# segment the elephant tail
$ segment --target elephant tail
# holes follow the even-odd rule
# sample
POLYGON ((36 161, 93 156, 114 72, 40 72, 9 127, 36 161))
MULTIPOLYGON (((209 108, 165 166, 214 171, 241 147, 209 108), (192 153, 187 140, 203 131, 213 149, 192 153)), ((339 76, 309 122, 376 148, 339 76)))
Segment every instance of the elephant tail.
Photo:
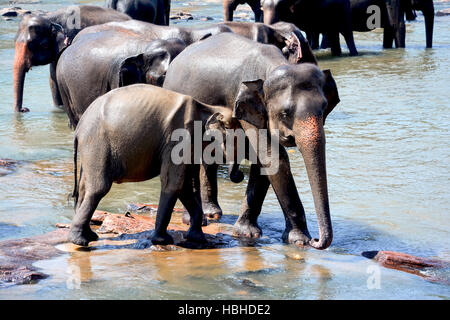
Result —
MULTIPOLYGON (((72 194, 72 198, 74 198, 74 207, 76 207, 78 202, 79 192, 79 188, 77 176, 77 159, 78 143, 78 139, 76 135, 75 134, 74 143, 74 189, 72 194)), ((82 169, 82 168, 80 168, 80 179, 81 181, 82 169)))

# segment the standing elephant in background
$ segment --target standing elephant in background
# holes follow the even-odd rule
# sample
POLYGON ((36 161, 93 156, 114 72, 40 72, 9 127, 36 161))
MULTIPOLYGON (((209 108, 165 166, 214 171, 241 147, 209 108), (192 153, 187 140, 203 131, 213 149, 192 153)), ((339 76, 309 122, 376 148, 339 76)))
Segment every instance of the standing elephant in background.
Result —
POLYGON ((57 80, 66 113, 67 113, 72 127, 76 127, 83 113, 96 98, 116 88, 138 83, 144 83, 162 86, 165 74, 170 63, 186 46, 182 40, 174 39, 148 41, 139 37, 112 31, 103 31, 96 33, 87 34, 76 38, 72 45, 62 53, 57 66, 57 80))
POLYGON ((263 0, 262 3, 264 14, 264 23, 268 24, 272 24, 278 21, 284 21, 294 23, 297 27, 306 32, 309 41, 313 49, 318 48, 318 44, 314 41, 320 33, 326 35, 331 47, 331 51, 333 55, 337 56, 341 55, 341 48, 339 42, 339 34, 343 35, 352 56, 357 55, 358 53, 355 46, 352 29, 351 18, 351 12, 349 0, 263 0))
POLYGON ((125 13, 134 19, 152 23, 160 25, 169 25, 170 8, 171 2, 170 0, 106 0, 106 7, 114 9, 119 11, 125 13))
MULTIPOLYGON (((419 10, 423 12, 425 22, 426 42, 426 48, 432 48, 433 37, 434 17, 435 16, 433 0, 400 0, 400 20, 403 20, 406 15, 406 20, 415 20, 416 15, 415 11, 419 10)), ((403 44, 405 43, 405 34, 402 34, 403 44)))
POLYGON ((130 20, 130 17, 117 11, 96 6, 87 6, 73 6, 53 12, 41 15, 25 15, 21 20, 15 40, 15 52, 13 70, 14 110, 18 112, 26 112, 30 109, 22 107, 24 82, 26 73, 34 66, 50 64, 50 86, 52 91, 53 101, 56 106, 62 105, 56 82, 56 65, 59 55, 64 48, 68 46, 80 30, 89 26, 114 21, 121 21, 130 20))
MULTIPOLYGON (((326 249, 332 242, 332 229, 328 199, 325 153, 325 135, 323 125, 326 117, 339 101, 336 85, 329 71, 322 72, 316 65, 310 63, 290 64, 279 49, 272 45, 261 44, 235 34, 223 33, 187 47, 169 66, 163 87, 188 95, 204 103, 225 106, 233 110, 233 114, 240 122, 245 131, 256 129, 278 130, 280 143, 278 170, 268 175, 261 174, 260 167, 268 165, 259 162, 252 164, 245 198, 242 206, 242 210, 234 228, 234 235, 254 238, 261 236, 262 232, 257 222, 267 190, 271 184, 279 201, 286 219, 286 228, 282 238, 286 242, 302 245, 308 244, 317 249, 326 249), (288 155, 284 147, 297 146, 302 153, 313 195, 319 227, 320 239, 312 239, 308 231, 304 212, 290 168, 288 155)), ((201 176, 202 188, 206 186, 207 191, 201 190, 203 210, 210 205, 218 207, 209 187, 217 188, 217 171, 212 170, 205 169, 206 174, 201 176)), ((272 139, 269 133, 267 140, 272 139)))
POLYGON ((236 9, 238 5, 247 3, 251 8, 254 13, 255 18, 255 22, 263 22, 263 12, 261 9, 261 5, 260 0, 223 0, 224 20, 225 21, 233 21, 233 14, 236 9))
POLYGON ((293 24, 285 22, 278 22, 272 25, 267 25, 263 23, 237 22, 224 22, 223 24, 230 28, 235 33, 260 43, 272 44, 278 47, 289 61, 293 63, 301 63, 308 62, 316 64, 318 63, 312 51, 310 46, 298 28, 293 24))
MULTIPOLYGON (((394 43, 396 48, 405 48, 405 42, 406 32, 405 23, 405 15, 407 20, 415 20, 415 10, 422 10, 425 18, 426 40, 426 46, 431 49, 432 45, 434 18, 434 8, 432 0, 365 0, 350 0, 351 7, 352 23, 353 31, 364 32, 372 31, 376 27, 380 27, 384 28, 383 37, 383 48, 392 48, 394 43), (374 6, 379 8, 380 17, 378 26, 370 26, 367 21, 375 21, 372 19, 374 12, 369 7, 374 6)), ((328 39, 324 36, 321 47, 325 48, 329 47, 328 39)))

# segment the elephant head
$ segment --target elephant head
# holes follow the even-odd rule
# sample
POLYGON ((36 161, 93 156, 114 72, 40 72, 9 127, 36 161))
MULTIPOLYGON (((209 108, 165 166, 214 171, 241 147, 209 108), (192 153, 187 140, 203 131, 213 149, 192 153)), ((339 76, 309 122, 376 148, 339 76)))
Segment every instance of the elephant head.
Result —
POLYGON ((303 156, 314 200, 320 235, 320 240, 314 239, 309 242, 311 246, 318 249, 326 249, 332 242, 332 228, 329 208, 326 169, 324 121, 326 117, 340 100, 334 80, 329 70, 323 72, 313 64, 305 63, 296 65, 282 65, 272 71, 264 81, 259 79, 241 83, 234 110, 234 115, 237 119, 246 121, 258 128, 268 128, 272 134, 276 128, 278 130, 280 144, 286 147, 297 147, 303 156))
POLYGON ((227 152, 232 152, 226 148, 227 130, 240 128, 240 124, 236 119, 232 117, 232 113, 230 109, 224 108, 222 112, 217 112, 210 116, 207 120, 205 126, 205 130, 211 132, 211 130, 215 130, 221 137, 222 142, 221 147, 223 154, 223 161, 227 161, 227 159, 232 159, 235 161, 229 165, 228 173, 231 181, 235 183, 239 183, 244 179, 244 175, 239 169, 239 164, 241 159, 238 159, 237 151, 238 147, 236 139, 234 142, 233 154, 227 154, 227 152))
POLYGON ((143 53, 129 57, 122 61, 120 65, 118 77, 116 83, 113 87, 119 87, 137 83, 145 83, 160 86, 163 84, 167 70, 171 61, 187 46, 182 40, 173 38, 175 39, 161 40, 154 40, 147 46, 143 53))
POLYGON ((13 69, 14 105, 14 109, 21 112, 30 111, 26 108, 22 108, 24 82, 26 73, 32 66, 43 65, 57 61, 59 55, 67 45, 67 39, 63 28, 58 24, 54 23, 42 16, 29 15, 25 15, 21 21, 19 27, 15 40, 15 53, 13 69))

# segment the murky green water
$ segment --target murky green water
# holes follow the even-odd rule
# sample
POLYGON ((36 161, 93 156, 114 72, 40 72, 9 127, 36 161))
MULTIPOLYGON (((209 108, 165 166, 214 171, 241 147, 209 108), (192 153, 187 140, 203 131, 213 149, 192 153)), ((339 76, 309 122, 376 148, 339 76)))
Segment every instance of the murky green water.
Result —
MULTIPOLYGON (((436 17, 434 48, 426 51, 423 18, 420 14, 418 21, 407 25, 407 50, 382 50, 382 32, 356 34, 356 43, 361 56, 333 58, 326 52, 319 52, 320 67, 331 69, 340 90, 341 102, 330 116, 326 126, 329 190, 335 237, 331 248, 325 251, 303 250, 280 243, 284 220, 276 196, 270 191, 264 204, 261 225, 266 236, 253 247, 241 246, 223 249, 155 253, 148 250, 123 249, 110 251, 72 252, 51 260, 37 263, 52 277, 33 285, 0 287, 0 299, 29 298, 118 298, 181 299, 188 298, 345 299, 429 299, 450 298, 450 288, 446 285, 428 282, 416 276, 393 270, 380 269, 380 289, 371 289, 367 282, 373 274, 373 262, 360 256, 361 252, 371 250, 394 250, 421 256, 450 260, 449 218, 450 202, 449 188, 450 156, 450 17, 436 17)), ((37 67, 27 74, 23 105, 31 109, 31 113, 17 115, 12 112, 12 83, 13 43, 18 21, 0 21, 0 157, 21 160, 15 173, 0 177, 0 240, 36 235, 53 230, 56 222, 70 223, 73 210, 68 198, 73 183, 72 133, 68 127, 66 115, 52 106, 48 80, 48 67, 37 67)), ((116 185, 98 208, 122 213, 130 202, 158 203, 159 179, 143 183, 116 185)), ((292 168, 307 215, 310 231, 317 236, 313 203, 300 152, 290 153, 292 168)), ((246 184, 233 184, 228 180, 220 179, 220 201, 225 214, 224 220, 233 223, 239 211, 246 184)), ((190 10, 193 14, 213 17, 214 21, 202 22, 196 20, 182 23, 190 26, 222 20, 221 1, 206 1, 172 1, 174 9, 190 10)), ((72 2, 55 0, 36 5, 18 5, 24 8, 53 9, 72 2)), ((449 3, 438 2, 435 10, 450 7, 449 3)), ((0 0, 0 7, 9 6, 8 1, 0 0)))

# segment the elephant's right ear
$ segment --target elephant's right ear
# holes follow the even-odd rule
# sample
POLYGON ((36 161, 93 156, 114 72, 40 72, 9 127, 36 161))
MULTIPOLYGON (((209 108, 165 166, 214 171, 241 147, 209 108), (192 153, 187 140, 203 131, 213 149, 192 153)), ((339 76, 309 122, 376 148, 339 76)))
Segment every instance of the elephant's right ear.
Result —
POLYGON ((144 64, 144 54, 138 54, 138 55, 126 58, 121 64, 119 70, 119 87, 125 86, 137 83, 141 83, 145 82, 144 76, 142 71, 144 64))
POLYGON ((325 70, 323 70, 325 77, 325 83, 323 88, 324 94, 328 102, 323 114, 323 121, 325 125, 325 122, 326 118, 340 101, 339 95, 336 83, 329 69, 325 70))
POLYGON ((264 100, 264 96, 263 87, 264 81, 260 79, 252 81, 246 81, 241 83, 238 94, 236 99, 232 117, 236 119, 245 121, 253 125, 259 129, 267 128, 267 115, 266 106, 264 100))

